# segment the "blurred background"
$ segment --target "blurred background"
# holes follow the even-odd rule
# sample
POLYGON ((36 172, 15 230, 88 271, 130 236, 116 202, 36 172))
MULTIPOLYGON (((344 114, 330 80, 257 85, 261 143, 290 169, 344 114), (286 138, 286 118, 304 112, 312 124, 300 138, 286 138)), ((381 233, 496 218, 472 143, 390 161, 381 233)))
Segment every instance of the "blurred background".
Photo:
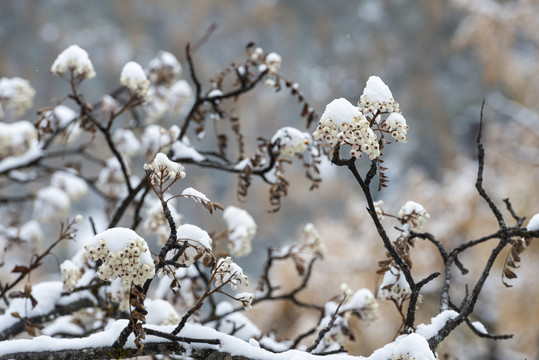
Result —
MULTIPOLYGON (((385 201, 388 212, 396 214, 404 201, 412 199, 422 204, 432 216, 425 230, 437 235, 447 247, 496 231, 496 221, 474 191, 476 170, 475 149, 481 102, 485 99, 485 142, 487 154, 486 187, 501 208, 503 198, 510 197, 517 213, 528 218, 539 211, 539 6, 536 0, 414 1, 397 0, 325 1, 309 2, 293 0, 195 1, 143 1, 21 0, 0 2, 0 77, 18 76, 28 80, 35 89, 34 108, 24 116, 33 123, 36 110, 67 94, 66 84, 48 71, 57 54, 73 43, 87 50, 98 76, 81 87, 90 104, 119 86, 119 74, 126 61, 135 60, 144 66, 162 49, 182 58, 186 44, 200 39, 214 23, 217 28, 193 56, 204 89, 209 89, 209 80, 228 64, 245 58, 244 47, 251 40, 268 52, 277 51, 284 59, 280 72, 296 83, 319 115, 333 98, 345 97, 353 103, 359 99, 369 75, 379 75, 390 88, 410 127, 408 143, 389 146, 384 154, 391 185, 377 196, 385 201)), ((296 240, 305 222, 313 222, 326 239, 328 258, 316 266, 312 289, 304 297, 323 304, 345 281, 354 289, 365 287, 375 291, 377 262, 384 258, 384 251, 364 210, 365 203, 349 172, 324 163, 321 188, 310 193, 300 162, 287 167, 292 185, 281 211, 271 215, 266 186, 257 179, 245 203, 239 203, 235 195, 237 179, 234 175, 207 176, 207 170, 187 168, 186 186, 193 186, 225 206, 238 205, 248 210, 259 224, 253 255, 239 262, 255 276, 266 248, 296 240)), ((539 289, 534 279, 539 270, 539 247, 535 242, 525 254, 513 288, 507 290, 500 282, 500 262, 490 279, 476 315, 494 333, 515 333, 515 339, 501 342, 477 339, 466 329, 458 329, 441 350, 462 359, 539 359, 539 289)), ((261 87, 234 104, 246 136, 248 153, 256 148, 256 135, 270 138, 280 126, 293 126, 307 131, 297 102, 287 94, 261 87)), ((367 326, 358 323, 358 340, 349 346, 355 354, 365 355, 391 340, 400 323, 391 304, 381 304, 382 318, 367 326)), ((279 330, 282 337, 311 327, 312 315, 280 303, 273 310, 253 311, 263 330, 279 330)), ((453 295, 459 300, 466 284, 473 284, 491 249, 488 244, 462 260, 472 273, 457 280, 463 287, 453 295)), ((415 275, 423 276, 442 267, 427 244, 419 244, 413 254, 415 275)), ((419 322, 437 314, 439 281, 427 286, 419 322)), ((224 226, 222 220, 179 205, 184 222, 199 221, 198 225, 217 228, 224 226)), ((81 213, 95 205, 89 196, 78 204, 81 213)), ((169 116, 162 125, 180 124, 178 117, 169 116)), ((287 282, 289 269, 284 268, 277 275, 287 282)), ((190 80, 185 65, 183 78, 190 80)))

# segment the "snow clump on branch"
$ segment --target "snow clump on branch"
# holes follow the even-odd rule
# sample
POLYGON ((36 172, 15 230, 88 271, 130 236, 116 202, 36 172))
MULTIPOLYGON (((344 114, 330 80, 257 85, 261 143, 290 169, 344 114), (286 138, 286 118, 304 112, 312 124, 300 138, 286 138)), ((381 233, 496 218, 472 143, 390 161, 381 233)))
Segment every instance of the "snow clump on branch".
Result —
POLYGON ((85 245, 86 255, 93 261, 102 260, 105 262, 98 268, 98 275, 103 280, 113 279, 117 277, 140 286, 155 275, 155 267, 148 249, 147 243, 137 233, 130 229, 119 227, 115 227, 98 234, 85 245))
POLYGON ((96 76, 94 69, 87 52, 83 49, 76 45, 71 45, 57 56, 50 69, 51 72, 56 74, 61 75, 67 71, 71 71, 74 75, 78 77, 90 79, 96 76))

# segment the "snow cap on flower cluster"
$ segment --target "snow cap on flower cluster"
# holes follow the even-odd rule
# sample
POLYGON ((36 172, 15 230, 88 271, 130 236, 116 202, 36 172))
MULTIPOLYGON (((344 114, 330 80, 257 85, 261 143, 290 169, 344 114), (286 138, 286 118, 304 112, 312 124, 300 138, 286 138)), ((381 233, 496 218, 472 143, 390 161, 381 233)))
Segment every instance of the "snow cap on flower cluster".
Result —
POLYGON ((0 122, 0 160, 10 156, 15 156, 15 157, 23 155, 31 148, 37 145, 37 132, 34 126, 28 121, 22 120, 24 121, 19 121, 9 124, 0 122))
POLYGON ((6 112, 11 112, 16 116, 20 116, 33 106, 33 100, 35 95, 35 91, 27 80, 18 77, 8 78, 0 78, 0 118, 4 117, 6 112))
POLYGON ((398 142, 406 143, 407 139, 406 135, 408 128, 406 121, 402 114, 399 103, 395 101, 389 87, 377 76, 370 76, 367 82, 362 95, 358 103, 358 107, 365 116, 372 118, 378 114, 389 114, 386 120, 381 124, 381 116, 376 116, 376 122, 382 125, 389 131, 394 139, 398 142))
POLYGON ((303 245, 311 249, 318 257, 322 258, 326 255, 327 251, 324 241, 322 237, 318 231, 311 222, 305 225, 303 232, 304 236, 303 245))
POLYGON ((180 179, 185 178, 186 175, 184 166, 171 160, 163 153, 157 153, 154 159, 150 165, 145 164, 145 170, 151 170, 150 180, 153 185, 169 180, 169 179, 174 181, 180 179))
POLYGON ((183 224, 177 228, 177 237, 178 245, 182 246, 186 241, 188 246, 178 260, 178 262, 188 267, 200 258, 202 258, 203 262, 207 261, 211 258, 212 240, 208 233, 195 225, 189 224, 183 224))
POLYGON ((248 277, 243 273, 243 269, 233 261, 231 257, 227 257, 219 259, 215 268, 214 275, 215 286, 218 287, 224 284, 229 284, 234 291, 241 285, 245 287, 249 285, 248 277))
POLYGON ((75 288, 78 281, 81 275, 80 270, 71 260, 65 260, 60 266, 64 288, 67 292, 71 292, 75 288))
POLYGON ((133 157, 139 152, 141 144, 132 131, 128 129, 118 128, 114 133, 112 140, 120 153, 128 157, 133 157))
POLYGON ((343 98, 339 98, 334 100, 327 105, 325 110, 321 117, 319 124, 313 135, 314 140, 324 140, 332 146, 344 143, 351 146, 350 155, 360 159, 363 152, 367 154, 371 160, 376 159, 380 154, 380 149, 376 135, 371 128, 369 122, 361 112, 347 100, 343 98))
POLYGON ((75 201, 79 199, 87 193, 88 187, 85 181, 81 178, 77 176, 73 173, 69 171, 58 171, 53 174, 50 182, 51 186, 57 187, 58 188, 65 192, 71 201, 75 201))
POLYGON ((426 221, 430 218, 430 216, 421 204, 413 201, 407 201, 401 208, 397 216, 402 219, 406 222, 411 222, 412 228, 421 229, 426 221))
POLYGON ((72 71, 74 75, 89 79, 95 77, 96 74, 87 52, 83 49, 76 45, 71 45, 59 54, 51 67, 50 71, 60 75, 67 71, 72 71))
POLYGON ((103 280, 113 279, 119 277, 136 285, 142 285, 156 274, 154 264, 148 249, 147 243, 137 233, 130 229, 119 227, 115 227, 98 234, 85 245, 86 254, 91 260, 96 261, 100 259, 105 262, 98 269, 98 276, 103 280))
POLYGON ((230 241, 228 245, 231 254, 240 257, 245 256, 251 253, 251 241, 256 234, 257 226, 253 218, 248 213, 246 210, 233 206, 228 206, 223 213, 223 217, 226 222, 229 233, 228 237, 230 241))
POLYGON ((149 78, 153 84, 162 84, 168 87, 174 83, 179 77, 181 75, 182 69, 180 62, 178 60, 172 53, 164 51, 159 51, 155 57, 149 62, 148 67, 149 78))
POLYGON ((378 294, 378 298, 383 301, 391 299, 399 301, 403 299, 411 293, 410 287, 402 271, 390 265, 390 268, 385 272, 384 277, 380 286, 378 294))
POLYGON ((268 68, 271 73, 274 73, 278 71, 282 63, 282 59, 280 55, 274 52, 268 53, 265 59, 265 63, 267 64, 268 68))
POLYGON ((58 188, 53 186, 48 186, 39 190, 34 201, 34 217, 37 221, 44 222, 52 222, 66 217, 70 208, 71 204, 70 198, 65 192, 58 188))
POLYGON ((293 127, 283 127, 278 130, 274 135, 271 140, 271 144, 274 146, 278 146, 281 154, 291 157, 297 154, 301 154, 306 150, 311 138, 309 134, 301 131, 293 127))
POLYGON ((192 88, 187 81, 179 79, 182 71, 181 65, 175 56, 169 52, 161 51, 149 63, 148 68, 148 72, 151 83, 146 101, 144 105, 144 109, 146 116, 146 121, 150 123, 154 123, 160 119, 168 112, 173 114, 177 114, 193 96, 192 88))
POLYGON ((121 84, 125 86, 134 94, 142 98, 146 97, 148 94, 150 82, 147 77, 142 67, 138 63, 131 61, 124 65, 121 72, 120 79, 121 84))

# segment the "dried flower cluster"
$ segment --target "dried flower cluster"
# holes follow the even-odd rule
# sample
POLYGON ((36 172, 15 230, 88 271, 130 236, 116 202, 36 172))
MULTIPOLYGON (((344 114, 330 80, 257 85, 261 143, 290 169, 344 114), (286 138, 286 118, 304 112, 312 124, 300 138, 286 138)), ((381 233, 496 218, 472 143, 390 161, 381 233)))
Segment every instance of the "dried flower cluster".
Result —
POLYGON ((333 147, 345 144, 351 146, 350 155, 357 158, 361 158, 363 153, 369 156, 370 161, 380 157, 383 143, 383 133, 389 133, 398 142, 406 142, 408 126, 405 119, 401 114, 400 106, 393 98, 390 90, 379 77, 370 76, 357 107, 353 105, 344 98, 336 99, 329 103, 321 117, 319 124, 313 135, 314 140, 324 140, 333 147), (382 115, 388 114, 386 119, 382 121, 382 115), (382 137, 379 139, 375 132, 379 132, 382 137))
POLYGON ((75 288, 78 281, 81 275, 80 269, 70 260, 65 260, 61 265, 60 270, 61 268, 62 279, 64 284, 64 288, 67 292, 71 292, 75 288))
POLYGON ((143 285, 149 279, 155 275, 154 265, 147 246, 146 242, 132 230, 118 227, 109 229, 102 233, 96 235, 85 247, 87 255, 91 260, 96 261, 100 259, 105 262, 98 269, 99 277, 103 280, 113 279, 119 277, 136 285, 143 285))
POLYGON ((148 94, 150 81, 148 79, 142 67, 138 63, 131 61, 125 64, 121 72, 120 79, 121 84, 127 87, 132 94, 140 98, 145 98, 148 94))
POLYGON ((311 138, 309 134, 292 127, 283 127, 278 130, 274 135, 271 140, 275 152, 279 151, 283 155, 290 157, 292 157, 298 154, 302 154, 306 150, 308 146, 311 141, 311 138))
POLYGON ((37 144, 37 132, 34 126, 30 122, 22 120, 24 121, 18 121, 10 124, 4 123, 0 123, 0 160, 12 156, 16 157, 21 156, 28 152, 33 147, 37 144))
POLYGON ((17 77, 11 78, 0 78, 0 118, 4 117, 8 114, 12 113, 16 116, 20 116, 33 106, 33 100, 35 95, 35 91, 27 80, 17 77))
POLYGON ((177 227, 177 232, 178 246, 181 248, 186 247, 178 260, 179 263, 188 267, 200 258, 206 264, 212 260, 212 256, 211 252, 212 248, 212 240, 207 232, 192 224, 185 224, 177 227))
POLYGON ((411 292, 410 286, 406 280, 402 271, 392 266, 384 273, 384 277, 380 286, 380 289, 378 293, 378 298, 383 301, 390 300, 401 301, 405 299, 411 292))
POLYGON ((228 247, 232 255, 240 257, 245 256, 251 253, 251 241, 256 235, 257 226, 253 218, 244 210, 230 205, 223 213, 223 217, 227 224, 227 228, 229 232, 228 236, 229 242, 228 247))
POLYGON ((425 223, 430 217, 428 213, 421 204, 413 201, 407 201, 401 208, 399 211, 398 216, 403 223, 410 223, 412 229, 421 229, 425 223))
POLYGON ((249 285, 248 277, 243 274, 243 270, 240 266, 233 262, 232 257, 228 257, 219 259, 216 265, 213 275, 215 286, 219 287, 226 284, 230 285, 233 290, 237 289, 241 285, 245 287, 249 285))
POLYGON ((165 182, 169 180, 175 181, 186 177, 185 168, 180 164, 172 161, 163 153, 158 153, 155 157, 151 164, 145 164, 144 169, 150 172, 150 180, 153 186, 165 182))

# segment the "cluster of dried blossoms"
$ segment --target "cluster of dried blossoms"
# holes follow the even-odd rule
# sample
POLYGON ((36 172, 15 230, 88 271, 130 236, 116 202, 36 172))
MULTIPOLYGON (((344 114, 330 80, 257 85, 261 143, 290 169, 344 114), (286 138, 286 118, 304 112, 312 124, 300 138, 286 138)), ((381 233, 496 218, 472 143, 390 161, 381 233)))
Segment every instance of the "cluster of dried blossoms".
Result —
POLYGON ((113 279, 118 277, 138 285, 143 285, 149 279, 153 278, 155 274, 155 267, 146 242, 132 230, 118 227, 109 229, 97 235, 84 246, 88 257, 94 261, 103 260, 103 264, 99 267, 98 271, 99 277, 103 280, 113 279))
POLYGON ((313 134, 314 140, 324 140, 334 148, 345 144, 351 146, 350 155, 357 158, 361 158, 363 153, 369 156, 369 159, 373 160, 379 157, 385 140, 383 133, 389 133, 398 142, 406 142, 408 126, 405 119, 402 115, 399 104, 394 100, 390 90, 379 77, 371 76, 368 81, 357 107, 353 105, 344 98, 336 99, 327 105, 317 128, 313 134), (380 133, 380 140, 375 131, 380 133))

